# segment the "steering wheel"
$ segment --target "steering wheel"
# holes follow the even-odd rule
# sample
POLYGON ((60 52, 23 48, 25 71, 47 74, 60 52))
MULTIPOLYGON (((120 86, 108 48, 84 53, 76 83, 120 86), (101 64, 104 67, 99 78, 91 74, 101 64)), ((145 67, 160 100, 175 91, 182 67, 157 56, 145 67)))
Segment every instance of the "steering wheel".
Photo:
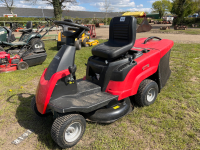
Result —
POLYGON ((59 25, 66 25, 80 28, 85 30, 88 31, 91 29, 87 27, 82 25, 70 22, 62 21, 54 21, 54 24, 59 25))

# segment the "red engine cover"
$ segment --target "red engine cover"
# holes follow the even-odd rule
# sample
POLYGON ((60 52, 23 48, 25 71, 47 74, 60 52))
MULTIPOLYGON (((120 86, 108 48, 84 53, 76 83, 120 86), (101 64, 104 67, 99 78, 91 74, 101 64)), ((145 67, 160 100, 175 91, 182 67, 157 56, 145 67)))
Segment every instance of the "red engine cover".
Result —
POLYGON ((1 51, 0 54, 0 59, 7 57, 8 59, 9 61, 10 59, 10 54, 7 53, 3 51, 1 51))

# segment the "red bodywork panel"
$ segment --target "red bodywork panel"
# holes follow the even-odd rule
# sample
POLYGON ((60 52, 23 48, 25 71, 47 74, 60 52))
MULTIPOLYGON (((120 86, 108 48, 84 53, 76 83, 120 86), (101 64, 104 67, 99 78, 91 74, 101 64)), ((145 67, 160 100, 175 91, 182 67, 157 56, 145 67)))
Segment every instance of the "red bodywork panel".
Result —
MULTIPOLYGON (((11 64, 12 60, 15 59, 20 59, 20 56, 16 55, 14 57, 10 57, 10 54, 3 51, 4 52, 0 52, 0 59, 3 59, 7 57, 8 62, 9 63, 0 65, 0 73, 3 72, 9 72, 17 70, 17 64, 11 64)), ((23 61, 21 58, 20 62, 23 61)))
POLYGON ((46 81, 44 77, 47 69, 46 68, 42 75, 36 91, 36 102, 38 111, 42 114, 45 114, 47 106, 51 97, 53 91, 56 84, 58 80, 69 75, 70 73, 68 69, 58 72, 52 75, 51 79, 46 81))
POLYGON ((143 44, 146 39, 147 38, 142 38, 137 40, 136 41, 134 47, 133 46, 132 50, 142 51, 144 47, 145 48, 149 50, 151 50, 147 53, 143 53, 143 55, 135 60, 138 64, 132 68, 127 75, 124 81, 110 81, 106 89, 106 93, 107 92, 114 95, 119 95, 118 100, 121 100, 127 97, 137 94, 138 89, 141 82, 156 72, 158 68, 160 60, 172 47, 173 45, 173 41, 165 39, 164 39, 160 41, 156 40, 151 40, 145 44, 143 44))
MULTIPOLYGON (((133 61, 137 61, 137 65, 132 68, 127 75, 124 81, 114 81, 110 80, 106 89, 106 93, 107 92, 114 95, 119 95, 118 100, 121 100, 125 98, 136 94, 139 86, 142 81, 150 76, 156 72, 158 68, 160 60, 172 47, 173 45, 173 41, 165 39, 158 41, 151 40, 145 44, 142 43, 146 40, 146 38, 142 38, 135 41, 135 44, 132 50, 142 51, 145 48, 149 50, 149 52, 147 53, 142 53, 144 54, 133 61)), ((53 74, 50 80, 45 80, 45 78, 44 78, 47 68, 43 73, 40 79, 36 92, 36 102, 38 111, 42 114, 45 114, 46 110, 48 104, 52 94, 55 86, 58 80, 66 76, 70 75, 70 73, 68 69, 53 74)), ((85 77, 82 79, 85 80, 85 77)))

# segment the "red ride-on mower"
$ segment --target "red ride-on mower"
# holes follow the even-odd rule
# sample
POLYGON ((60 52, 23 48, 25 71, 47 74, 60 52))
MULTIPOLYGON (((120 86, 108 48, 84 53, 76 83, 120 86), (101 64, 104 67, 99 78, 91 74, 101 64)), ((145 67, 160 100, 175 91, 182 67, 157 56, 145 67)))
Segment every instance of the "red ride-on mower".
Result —
MULTIPOLYGON (((35 48, 35 45, 37 45, 38 41, 40 42, 43 36, 44 37, 54 26, 48 29, 50 30, 46 30, 46 32, 41 36, 33 41, 28 43, 21 48, 22 49, 16 50, 13 52, 15 52, 14 54, 12 53, 13 51, 5 52, 6 51, 0 51, 0 73, 5 72, 9 72, 17 70, 24 70, 28 68, 29 67, 34 66, 40 64, 42 64, 45 60, 47 56, 46 51, 43 47, 41 48, 35 48), (16 52, 18 54, 15 54, 16 52)), ((38 36, 49 23, 50 19, 46 18, 47 24, 41 31, 36 34, 35 33, 35 37, 39 37, 38 36)))
POLYGON ((49 66, 43 73, 37 88, 35 97, 32 100, 31 107, 38 116, 45 116, 50 110, 56 118, 52 126, 51 133, 52 138, 60 147, 65 148, 71 147, 78 143, 84 133, 86 125, 86 119, 93 122, 104 123, 111 123, 131 112, 133 108, 129 97, 135 95, 134 101, 140 106, 148 106, 154 103, 158 94, 166 83, 171 73, 169 66, 170 49, 173 47, 173 41, 165 39, 161 39, 156 37, 144 38, 135 41, 136 37, 136 18, 129 16, 125 17, 116 17, 111 20, 109 32, 109 41, 98 45, 92 49, 93 56, 89 57, 87 64, 86 77, 80 80, 76 80, 76 66, 74 63, 76 49, 74 45, 75 39, 81 35, 86 30, 90 30, 86 27, 73 23, 61 21, 55 21, 54 23, 58 25, 67 25, 79 28, 76 32, 65 31, 66 36, 67 34, 66 45, 61 48, 53 59, 49 66))

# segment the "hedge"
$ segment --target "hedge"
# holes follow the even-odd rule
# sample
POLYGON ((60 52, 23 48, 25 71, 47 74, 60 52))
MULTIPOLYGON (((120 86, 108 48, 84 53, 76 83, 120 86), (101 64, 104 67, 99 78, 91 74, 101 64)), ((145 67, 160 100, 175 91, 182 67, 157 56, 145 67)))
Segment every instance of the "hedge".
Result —
POLYGON ((182 21, 181 19, 179 24, 179 19, 177 18, 176 17, 173 21, 173 25, 180 24, 190 26, 193 24, 199 24, 200 26, 200 18, 183 18, 182 21))
MULTIPOLYGON (((28 20, 29 21, 45 21, 44 18, 37 18, 29 17, 31 18, 25 17, 27 18, 21 17, 0 17, 0 21, 8 21, 12 22, 13 21, 25 21, 23 22, 19 22, 18 25, 19 26, 25 26, 28 20)), ((43 24, 38 22, 33 22, 33 27, 37 27, 38 24, 43 24)), ((0 22, 0 26, 4 26, 4 23, 2 22, 0 22)))
MULTIPOLYGON (((21 26, 25 26, 28 20, 29 21, 44 21, 44 18, 39 18, 27 17, 23 18, 25 17, 0 17, 0 21, 25 21, 23 22, 19 22, 18 25, 21 26)), ((65 16, 64 19, 71 19, 75 22, 79 20, 82 22, 80 23, 87 24, 91 24, 102 23, 106 24, 106 18, 74 18, 67 16, 65 16)), ((141 24, 143 20, 143 18, 137 18, 137 24, 141 24)), ((41 25, 42 23, 37 22, 33 22, 33 27, 37 27, 39 23, 41 25)), ((109 25, 112 18, 107 18, 107 25, 109 25)), ((0 26, 2 26, 5 24, 2 22, 0 22, 0 26)), ((53 18, 52 18, 53 20, 55 19, 53 18)))

